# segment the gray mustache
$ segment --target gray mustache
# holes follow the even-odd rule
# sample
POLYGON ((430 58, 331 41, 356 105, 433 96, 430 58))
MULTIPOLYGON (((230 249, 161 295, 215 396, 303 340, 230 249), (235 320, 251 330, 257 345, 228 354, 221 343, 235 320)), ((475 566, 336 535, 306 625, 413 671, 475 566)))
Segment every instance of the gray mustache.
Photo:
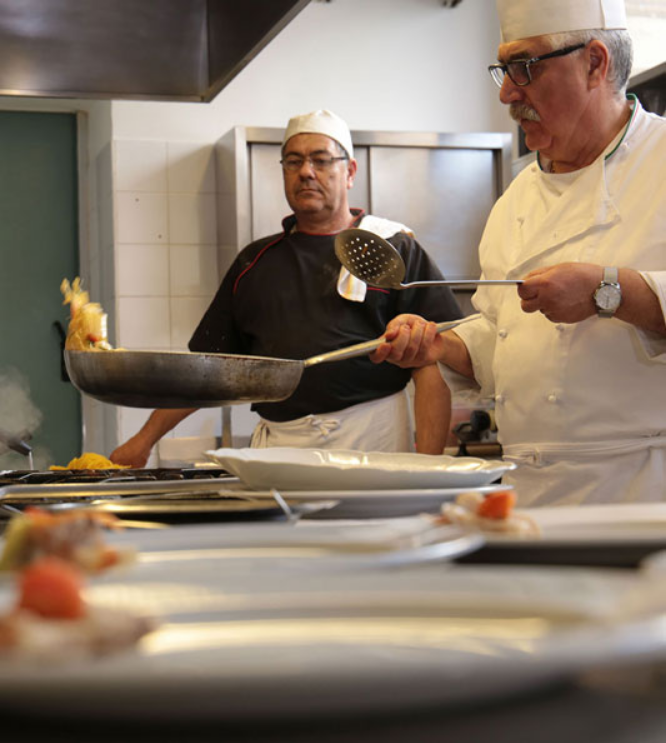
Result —
POLYGON ((523 119, 534 121, 540 121, 540 116, 535 110, 526 104, 522 103, 512 103, 509 110, 510 116, 516 121, 523 119))

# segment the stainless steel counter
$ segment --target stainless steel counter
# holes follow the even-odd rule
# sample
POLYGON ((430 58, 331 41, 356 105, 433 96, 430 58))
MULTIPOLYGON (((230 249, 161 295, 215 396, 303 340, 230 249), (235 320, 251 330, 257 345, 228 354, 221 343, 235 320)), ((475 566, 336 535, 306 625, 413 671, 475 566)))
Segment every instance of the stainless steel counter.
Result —
POLYGON ((1 707, 4 729, 21 730, 21 743, 68 743, 72 741, 93 740, 97 743, 181 743, 193 741, 200 743, 236 743, 366 743, 412 743, 446 741, 458 743, 638 743, 662 743, 666 738, 666 692, 661 668, 640 667, 631 672, 609 672, 519 697, 461 708, 443 709, 425 709, 418 713, 344 719, 310 719, 306 708, 299 720, 275 722, 255 718, 239 724, 198 724, 196 720, 189 720, 178 726, 161 724, 157 721, 147 724, 124 724, 114 721, 113 700, 109 699, 109 716, 103 720, 51 721, 32 714, 29 720, 1 707))

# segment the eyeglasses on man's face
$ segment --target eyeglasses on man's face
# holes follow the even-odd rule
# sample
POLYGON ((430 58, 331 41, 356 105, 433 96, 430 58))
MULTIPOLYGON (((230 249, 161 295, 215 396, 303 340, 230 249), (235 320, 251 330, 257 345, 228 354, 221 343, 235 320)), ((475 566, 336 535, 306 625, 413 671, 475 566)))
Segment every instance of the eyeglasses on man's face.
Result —
POLYGON ((341 156, 337 157, 324 155, 315 154, 307 157, 295 155, 289 155, 281 160, 280 163, 285 171, 293 173, 300 171, 306 161, 308 161, 314 170, 318 172, 324 172, 330 170, 335 162, 349 159, 345 156, 341 156))
POLYGON ((518 86, 527 86, 532 80, 530 68, 534 64, 548 59, 565 56, 585 47, 587 44, 581 43, 528 59, 523 59, 513 60, 505 64, 500 63, 491 65, 488 68, 492 78, 500 89, 507 74, 513 83, 518 86))

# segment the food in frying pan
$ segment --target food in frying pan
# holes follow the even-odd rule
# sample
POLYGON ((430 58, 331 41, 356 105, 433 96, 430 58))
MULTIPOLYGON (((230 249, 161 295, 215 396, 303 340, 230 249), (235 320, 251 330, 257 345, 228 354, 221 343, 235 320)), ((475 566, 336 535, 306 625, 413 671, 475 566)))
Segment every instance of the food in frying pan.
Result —
POLYGON ((107 317, 100 304, 90 302, 88 292, 83 290, 81 286, 81 279, 77 276, 71 284, 67 279, 63 280, 60 287, 64 297, 63 304, 70 304, 70 319, 65 344, 65 349, 82 350, 113 350, 107 339, 107 317))
POLYGON ((29 564, 17 577, 18 596, 15 607, 0 619, 0 656, 24 659, 62 661, 80 657, 103 655, 133 646, 142 636, 156 628, 155 620, 127 612, 89 604, 83 597, 83 575, 77 567, 56 557, 48 556, 29 564))
POLYGON ((540 528, 533 519, 526 514, 515 511, 516 496, 512 490, 490 493, 485 495, 473 491, 460 494, 454 503, 446 503, 442 506, 440 520, 445 523, 452 523, 463 527, 504 534, 534 537, 540 534, 540 528))
POLYGON ((127 466, 115 464, 110 460, 103 456, 95 453, 85 452, 80 457, 72 459, 66 466, 53 465, 48 468, 51 470, 78 470, 83 469, 90 470, 123 469, 127 469, 127 466))
POLYGON ((5 532, 5 542, 0 562, 0 570, 19 570, 37 560, 47 556, 53 556, 73 564, 79 569, 89 573, 98 573, 114 566, 124 565, 134 560, 135 554, 132 549, 118 550, 106 545, 102 528, 122 528, 122 523, 111 514, 83 511, 52 513, 30 506, 20 515, 14 516, 10 521, 5 532))

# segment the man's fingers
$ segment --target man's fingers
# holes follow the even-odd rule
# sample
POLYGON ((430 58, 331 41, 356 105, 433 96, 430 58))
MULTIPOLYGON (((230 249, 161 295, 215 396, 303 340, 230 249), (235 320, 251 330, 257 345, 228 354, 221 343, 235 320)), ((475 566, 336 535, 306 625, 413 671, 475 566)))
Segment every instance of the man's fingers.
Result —
POLYGON ((413 363, 421 347, 421 343, 427 323, 421 321, 412 326, 405 324, 393 329, 391 334, 395 337, 389 338, 388 332, 385 336, 389 342, 381 345, 369 358, 375 363, 380 363, 384 361, 388 361, 401 366, 408 366, 413 363))
POLYGON ((539 284, 535 281, 529 282, 531 281, 527 280, 522 284, 518 285, 518 295, 524 300, 529 300, 537 298, 539 291, 539 284))
POLYGON ((378 364, 384 362, 388 357, 392 349, 391 345, 389 343, 385 343, 380 346, 373 352, 369 356, 372 363, 378 364))
POLYGON ((533 313, 539 311, 540 308, 538 302, 535 300, 523 300, 521 303, 521 307, 524 312, 529 313, 533 313))
POLYGON ((425 328, 423 338, 423 344, 427 346, 431 345, 434 340, 438 334, 437 325, 433 322, 428 322, 425 328))

